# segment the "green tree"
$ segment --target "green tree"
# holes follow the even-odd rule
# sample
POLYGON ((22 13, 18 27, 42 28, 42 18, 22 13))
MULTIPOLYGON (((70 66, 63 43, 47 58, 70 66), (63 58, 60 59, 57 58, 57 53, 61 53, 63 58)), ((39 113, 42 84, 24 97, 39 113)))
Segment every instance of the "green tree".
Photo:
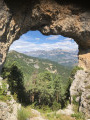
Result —
POLYGON ((54 92, 57 103, 60 101, 61 101, 61 76, 59 76, 57 75, 54 81, 54 92))
POLYGON ((53 94, 52 81, 52 77, 50 72, 45 71, 44 73, 40 73, 38 76, 37 85, 38 96, 38 100, 39 104, 44 104, 47 105, 45 104, 50 105, 52 100, 53 94))

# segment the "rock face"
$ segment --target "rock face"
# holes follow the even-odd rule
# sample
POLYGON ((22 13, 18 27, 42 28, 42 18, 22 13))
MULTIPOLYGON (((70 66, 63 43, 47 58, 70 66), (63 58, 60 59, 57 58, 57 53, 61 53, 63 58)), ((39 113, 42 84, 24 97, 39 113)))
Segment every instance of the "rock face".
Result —
MULTIPOLYGON (((8 91, 9 86, 7 83, 6 91, 5 89, 6 95, 10 96, 10 100, 9 98, 8 100, 4 102, 0 100, 0 120, 17 120, 17 113, 18 109, 22 108, 21 107, 21 104, 17 103, 12 96, 9 90, 8 91)), ((1 77, 0 78, 0 89, 3 89, 2 86, 3 85, 2 82, 3 81, 1 77)), ((0 95, 1 95, 1 94, 0 93, 0 95)))
MULTIPOLYGON (((42 32, 43 34, 48 35, 52 34, 55 35, 59 35, 59 34, 64 36, 73 38, 77 43, 79 46, 79 65, 85 69, 85 70, 89 70, 90 68, 90 17, 89 2, 86 0, 80 1, 82 0, 77 1, 71 0, 0 0, 0 72, 5 61, 6 55, 9 48, 13 41, 19 38, 21 35, 30 30, 38 30, 42 32)), ((84 107, 81 104, 80 110, 84 111, 84 108, 88 111, 90 107, 85 107, 88 105, 86 104, 85 103, 84 107)), ((80 80, 82 81, 83 77, 82 76, 80 80)), ((83 98, 81 97, 82 102, 81 103, 83 102, 83 98)), ((78 89, 77 85, 75 89, 78 89)), ((83 92, 83 96, 85 92, 83 92)), ((84 99, 86 99, 85 96, 84 99)), ((86 72, 85 75, 87 74, 86 72)))
POLYGON ((85 114, 86 118, 90 118, 90 72, 88 72, 88 73, 82 70, 81 70, 77 72, 75 76, 75 80, 74 80, 70 89, 71 99, 72 102, 74 97, 75 99, 75 101, 80 104, 78 105, 80 106, 79 109, 79 111, 83 112, 85 114))

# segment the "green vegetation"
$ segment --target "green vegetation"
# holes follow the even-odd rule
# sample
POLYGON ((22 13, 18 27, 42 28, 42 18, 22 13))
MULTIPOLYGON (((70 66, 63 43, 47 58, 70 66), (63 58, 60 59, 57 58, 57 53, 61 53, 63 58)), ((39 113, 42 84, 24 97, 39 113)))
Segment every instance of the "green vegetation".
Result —
POLYGON ((74 118, 72 118, 72 117, 60 114, 53 113, 51 114, 46 114, 46 118, 49 120, 74 120, 74 118))
MULTIPOLYGON (((11 93, 16 100, 24 105, 30 105, 34 107, 36 110, 36 108, 40 110, 44 111, 45 115, 46 118, 50 120, 74 120, 71 117, 63 115, 59 115, 55 113, 52 111, 56 111, 65 107, 69 102, 70 93, 69 90, 71 83, 77 70, 79 70, 83 68, 75 67, 72 71, 54 62, 53 62, 46 60, 38 59, 33 57, 29 57, 23 54, 14 51, 9 53, 7 58, 6 61, 6 62, 2 71, 2 77, 7 80, 7 81, 9 85, 9 89, 11 92, 11 93), (47 114, 47 110, 49 112, 53 112, 52 114, 47 114), (69 80, 70 73, 71 71, 71 76, 69 80)), ((25 107, 23 107, 19 110, 18 111, 18 120, 24 120, 33 116, 29 108, 25 107)), ((78 103, 75 102, 75 96, 73 100, 74 100, 75 108, 76 112, 72 116, 76 118, 76 120, 83 120, 80 113, 78 113, 78 103)), ((2 93, 1 88, 0 91, 1 96, 5 94, 5 88, 2 93)))
POLYGON ((41 50, 26 52, 24 53, 30 56, 37 57, 43 59, 41 58, 46 59, 48 59, 52 61, 54 61, 60 64, 61 65, 69 67, 68 68, 76 66, 78 63, 78 55, 77 57, 78 51, 72 51, 57 49, 52 50, 48 51, 41 50))
POLYGON ((75 113, 70 116, 73 117, 77 120, 85 120, 85 117, 83 113, 79 112, 79 100, 77 103, 76 98, 76 96, 73 96, 73 103, 72 101, 73 105, 73 109, 75 113))
POLYGON ((74 79, 75 75, 78 70, 82 70, 84 69, 78 66, 76 66, 72 69, 69 79, 70 83, 72 83, 74 79))
POLYGON ((11 96, 9 95, 7 95, 7 86, 6 82, 2 82, 2 85, 0 85, 0 101, 2 101, 6 102, 6 101, 11 99, 11 96))
POLYGON ((46 60, 38 59, 33 57, 29 57, 23 54, 13 51, 14 52, 10 52, 7 57, 6 62, 2 71, 2 74, 3 78, 7 79, 9 86, 9 88, 12 94, 19 102, 24 103, 30 104, 35 103, 35 106, 38 106, 38 104, 40 108, 45 105, 47 105, 53 110, 62 108, 66 106, 69 96, 69 91, 70 83, 68 80, 70 72, 68 69, 54 62, 53 62, 46 60))
MULTIPOLYGON (((21 53, 19 53, 15 51, 10 51, 7 56, 7 57, 4 67, 8 68, 12 66, 12 65, 14 62, 16 66, 17 65, 19 69, 20 69, 23 74, 24 79, 24 83, 27 89, 28 84, 28 80, 29 82, 32 78, 32 74, 33 75, 36 70, 38 74, 39 73, 46 71, 50 71, 52 73, 61 75, 62 82, 65 84, 67 84, 67 82, 71 72, 71 69, 68 69, 68 67, 65 67, 55 62, 54 62, 47 60, 37 58, 28 56, 21 53)), ((8 75, 8 74, 9 73, 5 74, 8 75)))
POLYGON ((28 117, 28 119, 34 117, 35 116, 32 112, 30 108, 31 107, 23 107, 22 105, 21 109, 18 110, 17 117, 18 120, 26 120, 28 117))
POLYGON ((32 79, 29 81, 27 82, 29 83, 27 89, 25 89, 23 81, 23 75, 22 73, 15 64, 15 63, 10 67, 6 69, 5 67, 5 72, 3 68, 3 71, 4 75, 8 73, 8 76, 6 77, 9 85, 9 89, 14 97, 18 97, 14 99, 16 99, 20 102, 24 104, 30 104, 35 103, 35 106, 39 106, 41 109, 44 105, 48 105, 51 109, 55 110, 58 109, 65 107, 67 102, 66 102, 68 99, 67 92, 68 94, 68 89, 67 89, 68 87, 63 86, 63 83, 62 83, 60 75, 54 75, 51 73, 47 71, 37 74, 39 73, 35 72, 34 72, 32 76, 32 79))
POLYGON ((72 71, 70 76, 72 77, 70 78, 74 78, 75 75, 78 70, 82 70, 84 69, 78 66, 75 66, 72 71))

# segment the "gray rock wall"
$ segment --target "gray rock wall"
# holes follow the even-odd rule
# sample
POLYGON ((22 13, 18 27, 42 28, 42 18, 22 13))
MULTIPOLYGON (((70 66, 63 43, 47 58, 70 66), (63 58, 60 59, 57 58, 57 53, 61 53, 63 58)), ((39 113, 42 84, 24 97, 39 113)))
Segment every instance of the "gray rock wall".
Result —
POLYGON ((70 90, 71 100, 73 103, 73 96, 75 99, 75 101, 79 103, 79 111, 84 113, 86 117, 86 118, 90 118, 90 72, 86 72, 82 70, 81 70, 77 71, 77 72, 75 76, 75 78, 72 84, 70 90))

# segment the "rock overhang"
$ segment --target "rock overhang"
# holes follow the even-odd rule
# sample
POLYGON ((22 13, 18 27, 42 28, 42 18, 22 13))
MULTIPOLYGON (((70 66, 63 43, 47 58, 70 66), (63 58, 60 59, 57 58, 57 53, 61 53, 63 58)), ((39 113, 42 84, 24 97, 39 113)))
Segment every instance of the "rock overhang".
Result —
MULTIPOLYGON (((1 46, 0 44, 1 49, 0 54, 2 63, 0 64, 4 63, 6 56, 7 50, 8 52, 9 47, 12 43, 14 41, 20 37, 23 34, 30 30, 38 30, 42 32, 42 34, 47 35, 64 35, 62 36, 73 38, 79 46, 79 54, 82 56, 84 52, 85 56, 85 57, 81 59, 79 59, 79 64, 81 60, 82 61, 83 61, 85 65, 86 63, 88 64, 90 63, 89 58, 87 61, 87 52, 89 55, 90 43, 90 15, 89 2, 86 0, 81 1, 81 0, 78 1, 74 0, 14 0, 16 1, 10 0, 1 0, 0 3, 0 12, 1 10, 0 16, 1 20, 0 29, 0 38, 1 46)), ((83 67, 81 64, 79 65, 83 67)))

